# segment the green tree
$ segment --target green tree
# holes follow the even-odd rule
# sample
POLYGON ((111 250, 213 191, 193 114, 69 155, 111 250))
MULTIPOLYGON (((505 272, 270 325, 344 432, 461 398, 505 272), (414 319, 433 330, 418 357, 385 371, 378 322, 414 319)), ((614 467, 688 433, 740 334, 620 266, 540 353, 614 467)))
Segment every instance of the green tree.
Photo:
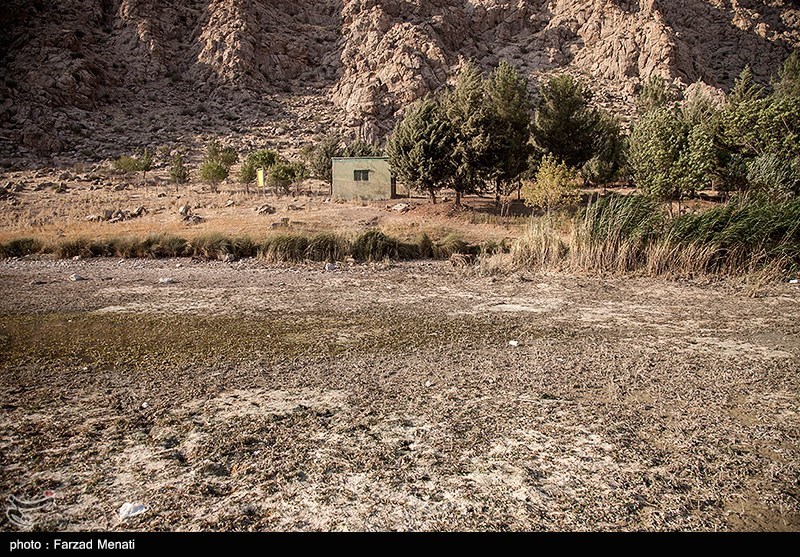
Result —
POLYGON ((444 95, 442 102, 454 135, 454 146, 452 155, 455 171, 451 186, 456 192, 456 205, 460 205, 462 194, 482 190, 486 180, 492 169, 490 132, 493 121, 492 112, 486 99, 483 76, 472 62, 462 65, 455 88, 444 95))
POLYGON ((227 178, 230 171, 230 167, 226 166, 217 160, 205 160, 200 166, 200 179, 211 184, 211 191, 216 193, 220 183, 227 178))
POLYGON ((143 181, 145 185, 147 184, 146 179, 146 175, 148 171, 152 170, 153 166, 153 158, 151 153, 146 147, 139 157, 139 169, 143 174, 143 181))
POLYGON ((169 173, 171 182, 177 185, 184 184, 189 181, 189 169, 185 164, 183 155, 179 153, 172 158, 169 173))
POLYGON ((309 170, 306 164, 301 161, 294 161, 289 163, 295 182, 301 182, 305 180, 309 177, 309 170))
POLYGON ((789 56, 780 70, 777 77, 773 84, 776 95, 784 97, 800 97, 800 50, 795 50, 789 56))
POLYGON ((627 157, 627 143, 623 135, 620 123, 618 118, 606 111, 600 110, 595 136, 595 144, 593 148, 594 155, 581 167, 581 173, 586 181, 593 184, 608 183, 616 178, 626 163, 627 157))
POLYGON ((656 75, 651 75, 645 82, 640 93, 636 101, 637 110, 640 115, 650 111, 668 107, 676 100, 676 96, 672 90, 668 87, 666 82, 663 77, 656 75))
POLYGON ((493 71, 486 82, 486 95, 491 113, 490 117, 492 124, 488 130, 490 144, 487 164, 490 168, 490 173, 496 184, 496 196, 509 193, 509 186, 518 179, 528 166, 528 159, 533 150, 530 144, 531 105, 527 89, 527 81, 508 63, 503 61, 493 71))
POLYGON ((580 198, 580 183, 577 172, 562 162, 558 162, 552 155, 547 155, 542 159, 534 181, 524 181, 521 191, 527 206, 544 209, 549 215, 552 208, 565 204, 576 203, 580 198))
POLYGON ((699 93, 688 98, 682 105, 651 110, 643 114, 634 127, 630 136, 628 161, 636 184, 646 195, 662 200, 676 199, 680 202, 684 196, 693 196, 696 191, 712 184, 713 178, 722 174, 722 162, 725 158, 725 151, 720 139, 719 110, 709 98, 699 93))
POLYGON ((222 148, 217 140, 213 140, 207 147, 206 160, 219 162, 229 168, 238 161, 238 154, 234 148, 229 146, 222 148))
POLYGON ((279 161, 279 156, 275 151, 269 150, 258 150, 247 155, 240 168, 237 176, 239 181, 245 184, 246 192, 249 193, 249 185, 257 180, 257 171, 261 169, 266 171, 279 161))
POLYGON ((453 161, 455 138, 452 127, 443 107, 438 99, 428 97, 411 105, 396 126, 386 145, 386 150, 393 173, 409 187, 429 193, 432 202, 436 203, 436 193, 443 185, 452 183, 455 172, 453 161))
POLYGON ((362 140, 354 140, 346 145, 341 156, 348 157, 375 157, 382 156, 383 152, 381 148, 376 145, 370 143, 362 140))
POLYGON ((124 173, 142 172, 145 185, 146 183, 146 175, 148 171, 152 170, 153 164, 153 159, 151 153, 146 147, 135 156, 131 156, 125 155, 121 156, 112 163, 115 169, 124 173))
POLYGON ((727 96, 726 100, 729 105, 735 106, 743 102, 750 102, 765 98, 766 93, 763 87, 754 82, 752 71, 749 66, 746 66, 739 75, 733 87, 727 96))
POLYGON ((216 193, 218 190, 218 185, 228 177, 230 168, 218 160, 211 160, 207 159, 200 165, 200 176, 202 180, 210 184, 212 191, 216 193))
POLYGON ((238 159, 238 155, 233 147, 224 147, 223 149, 215 139, 207 146, 206 153, 204 160, 200 167, 200 173, 201 179, 207 182, 211 185, 212 191, 217 192, 218 185, 229 176, 230 168, 238 159))
POLYGON ((551 78, 540 86, 540 97, 534 117, 532 132, 535 144, 543 153, 552 155, 556 158, 564 161, 569 167, 579 167, 593 157, 597 140, 596 136, 600 119, 598 111, 589 106, 592 95, 590 89, 568 75, 559 75, 551 78))
POLYGON ((325 181, 332 187, 332 158, 342 156, 344 152, 344 142, 340 135, 333 134, 327 134, 321 138, 318 142, 308 149, 306 149, 304 155, 312 176, 325 181))
POLYGON ((635 184, 646 194, 661 200, 671 199, 680 194, 680 183, 676 176, 677 165, 688 134, 688 128, 675 109, 660 108, 644 113, 634 127, 630 137, 629 162, 635 184))
POLYGON ((726 163, 723 173, 726 189, 738 189, 742 191, 752 188, 759 191, 776 193, 795 190, 781 178, 787 172, 800 172, 800 124, 800 95, 792 94, 792 77, 797 57, 789 58, 780 73, 780 79, 772 81, 776 90, 768 96, 762 87, 754 83, 749 68, 745 68, 727 98, 727 103, 721 115, 721 133, 727 150, 726 163), (775 187, 766 187, 767 182, 782 184, 775 187), (777 164, 780 160, 787 164, 777 164))
POLYGON ((297 181, 296 168, 292 164, 285 161, 280 161, 273 165, 269 171, 266 182, 268 186, 276 190, 280 189, 285 194, 289 194, 291 186, 297 181))

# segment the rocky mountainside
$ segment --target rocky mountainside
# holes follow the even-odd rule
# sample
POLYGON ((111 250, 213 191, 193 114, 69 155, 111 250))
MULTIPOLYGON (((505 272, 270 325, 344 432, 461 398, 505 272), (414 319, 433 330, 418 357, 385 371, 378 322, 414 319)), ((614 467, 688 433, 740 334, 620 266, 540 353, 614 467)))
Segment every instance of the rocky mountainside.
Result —
POLYGON ((288 148, 334 126, 368 139, 380 138, 390 129, 396 112, 409 102, 446 84, 464 59, 473 59, 486 69, 505 58, 531 77, 562 69, 585 75, 602 94, 598 100, 622 108, 629 106, 641 81, 653 73, 686 85, 700 80, 712 87, 727 89, 744 66, 749 64, 757 77, 765 81, 792 49, 800 46, 800 2, 784 0, 178 0, 6 0, 0 10, 0 153, 6 157, 57 152, 103 156, 138 145, 193 141, 214 134, 240 135, 246 143, 283 142, 288 148))

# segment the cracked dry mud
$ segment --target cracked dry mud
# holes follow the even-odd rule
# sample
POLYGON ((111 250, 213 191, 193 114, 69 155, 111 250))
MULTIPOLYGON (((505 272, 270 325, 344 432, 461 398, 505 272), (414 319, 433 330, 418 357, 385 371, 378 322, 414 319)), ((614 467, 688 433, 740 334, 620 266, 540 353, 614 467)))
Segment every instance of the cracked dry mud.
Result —
POLYGON ((800 379, 800 288, 775 284, 753 298, 727 284, 701 285, 646 279, 611 279, 553 274, 491 278, 432 262, 346 267, 327 273, 319 266, 276 267, 249 260, 230 264, 170 260, 6 261, 0 262, 0 392, 0 491, 30 497, 54 489, 56 509, 31 514, 37 529, 186 530, 504 530, 798 530, 800 526, 800 379), (116 514, 123 502, 142 502, 148 511, 124 522, 116 514), (70 282, 73 272, 88 280, 70 282))

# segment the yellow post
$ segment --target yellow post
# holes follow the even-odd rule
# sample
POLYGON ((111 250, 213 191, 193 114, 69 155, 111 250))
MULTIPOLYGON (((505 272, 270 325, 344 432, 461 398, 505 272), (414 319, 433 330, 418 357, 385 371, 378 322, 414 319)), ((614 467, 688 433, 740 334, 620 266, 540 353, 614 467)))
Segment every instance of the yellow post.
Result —
POLYGON ((263 189, 265 187, 264 176, 264 170, 262 169, 258 169, 257 172, 257 176, 258 186, 263 189))

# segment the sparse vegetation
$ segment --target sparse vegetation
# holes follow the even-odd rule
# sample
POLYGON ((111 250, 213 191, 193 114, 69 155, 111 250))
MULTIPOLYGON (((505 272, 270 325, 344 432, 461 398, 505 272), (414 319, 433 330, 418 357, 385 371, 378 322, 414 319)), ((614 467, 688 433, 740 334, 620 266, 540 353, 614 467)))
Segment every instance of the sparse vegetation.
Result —
POLYGON ((146 148, 136 156, 124 155, 113 161, 112 166, 118 171, 125 173, 143 172, 143 181, 146 185, 146 176, 148 171, 152 170, 153 164, 153 160, 152 153, 146 148))
POLYGON ((482 252, 483 247, 469 244, 458 236, 451 234, 436 243, 423 233, 412 241, 403 241, 372 229, 351 239, 344 235, 324 232, 312 235, 293 233, 274 234, 259 242, 245 236, 232 236, 217 232, 207 233, 188 240, 172 234, 154 234, 139 238, 126 236, 98 239, 83 237, 60 241, 48 246, 34 239, 20 239, 0 245, 0 257, 15 257, 36 253, 52 253, 60 258, 71 258, 78 256, 85 258, 98 257, 142 258, 193 257, 205 260, 223 260, 230 256, 235 259, 247 257, 258 257, 272 263, 298 263, 306 261, 341 261, 349 257, 359 261, 381 261, 385 259, 410 259, 425 258, 446 259, 455 254, 476 254, 482 252))
POLYGON ((136 157, 128 155, 123 155, 113 161, 113 167, 118 171, 125 173, 131 173, 138 172, 140 167, 138 159, 136 157))
POLYGON ((189 169, 185 164, 183 155, 179 153, 172 158, 169 173, 171 183, 178 185, 188 183, 189 179, 189 169))

